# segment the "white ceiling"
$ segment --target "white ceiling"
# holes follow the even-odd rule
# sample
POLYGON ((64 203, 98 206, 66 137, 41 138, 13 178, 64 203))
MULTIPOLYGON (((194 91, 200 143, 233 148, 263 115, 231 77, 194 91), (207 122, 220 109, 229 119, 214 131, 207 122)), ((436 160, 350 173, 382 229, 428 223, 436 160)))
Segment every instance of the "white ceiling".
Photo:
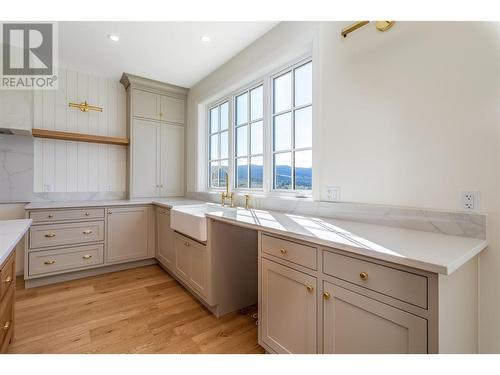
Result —
POLYGON ((123 72, 129 73, 189 88, 216 69, 276 25, 278 22, 60 22, 58 31, 59 37, 59 65, 74 70, 82 71, 118 80, 123 72), (117 43, 108 39, 109 34, 119 35, 120 39, 117 43), (208 43, 204 43, 199 38, 207 34, 212 40, 208 43))

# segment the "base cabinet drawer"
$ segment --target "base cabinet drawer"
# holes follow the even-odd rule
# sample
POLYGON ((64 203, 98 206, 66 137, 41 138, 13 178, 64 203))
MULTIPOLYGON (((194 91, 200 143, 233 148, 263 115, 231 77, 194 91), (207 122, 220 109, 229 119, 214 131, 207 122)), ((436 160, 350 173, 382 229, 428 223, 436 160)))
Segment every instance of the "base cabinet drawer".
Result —
POLYGON ((323 251, 323 272, 326 274, 378 292, 422 308, 427 308, 427 278, 424 276, 373 263, 355 258, 324 250, 323 251))
POLYGON ((314 277, 261 257, 261 283, 259 313, 259 340, 277 353, 308 354, 317 354, 317 279, 314 277))
POLYGON ((295 263, 314 270, 317 270, 317 248, 282 239, 263 234, 261 240, 262 252, 266 253, 285 260, 295 263))
POLYGON ((13 253, 8 259, 5 263, 0 270, 0 302, 6 294, 9 289, 9 287, 15 283, 15 253, 13 253))
POLYGON ((78 209, 56 210, 52 210, 34 211, 30 212, 30 217, 34 223, 45 222, 54 222, 67 220, 102 219, 105 217, 104 208, 91 208, 87 209, 78 209))
POLYGON ((4 298, 0 303, 0 353, 6 352, 7 347, 9 343, 13 329, 14 322, 13 319, 14 288, 10 287, 4 298))
POLYGON ((75 223, 53 224, 32 226, 29 231, 29 246, 31 249, 76 244, 81 243, 103 241, 104 239, 104 221, 97 221, 95 222, 83 222, 75 223))
POLYGON ((427 353, 427 320, 332 284, 324 281, 323 288, 323 350, 325 354, 408 354, 427 353))
POLYGON ((95 244, 75 247, 50 250, 45 250, 28 253, 28 267, 30 276, 60 273, 93 267, 104 263, 104 244, 95 244))

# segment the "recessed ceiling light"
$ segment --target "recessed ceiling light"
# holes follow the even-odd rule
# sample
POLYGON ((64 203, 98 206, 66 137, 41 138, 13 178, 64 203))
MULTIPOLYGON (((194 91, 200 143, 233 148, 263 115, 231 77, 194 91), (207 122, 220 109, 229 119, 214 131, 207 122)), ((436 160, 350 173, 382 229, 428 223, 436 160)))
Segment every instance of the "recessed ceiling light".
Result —
POLYGON ((205 35, 200 38, 202 42, 210 42, 211 40, 209 36, 205 35))
POLYGON ((109 34, 111 35, 108 35, 108 38, 112 41, 116 42, 120 40, 118 39, 120 39, 118 35, 113 34, 109 34))

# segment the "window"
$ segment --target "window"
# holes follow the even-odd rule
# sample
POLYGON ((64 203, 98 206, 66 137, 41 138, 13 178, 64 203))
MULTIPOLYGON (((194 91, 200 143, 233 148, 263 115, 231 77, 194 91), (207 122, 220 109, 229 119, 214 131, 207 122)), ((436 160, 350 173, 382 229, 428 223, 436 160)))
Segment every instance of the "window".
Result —
POLYGON ((277 190, 312 190, 312 63, 310 61, 281 73, 272 79, 272 131, 273 188, 277 190))
POLYGON ((263 185, 263 131, 264 127, 263 118, 263 84, 239 94, 235 98, 235 114, 234 118, 235 138, 235 187, 245 189, 262 189, 263 185))
POLYGON ((209 126, 209 163, 208 167, 209 171, 209 187, 223 187, 226 183, 226 174, 228 171, 229 163, 229 125, 229 102, 225 102, 209 109, 209 116, 208 120, 209 126))
POLYGON ((226 183, 226 172, 230 177, 231 188, 245 190, 252 189, 267 192, 274 191, 278 193, 309 193, 312 189, 312 62, 310 58, 301 61, 275 74, 268 74, 252 85, 239 90, 208 108, 208 159, 208 188, 223 188, 226 183))

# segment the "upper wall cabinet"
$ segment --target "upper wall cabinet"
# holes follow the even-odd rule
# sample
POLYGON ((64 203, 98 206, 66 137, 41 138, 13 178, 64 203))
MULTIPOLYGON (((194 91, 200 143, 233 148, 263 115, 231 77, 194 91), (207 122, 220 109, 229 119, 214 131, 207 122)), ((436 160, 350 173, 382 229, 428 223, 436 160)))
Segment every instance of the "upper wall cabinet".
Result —
POLYGON ((185 98, 159 94, 141 89, 132 89, 131 101, 132 111, 132 116, 138 118, 182 124, 184 124, 185 116, 185 98))
POLYGON ((185 106, 187 89, 127 74, 122 75, 121 83, 127 88, 127 104, 128 110, 127 127, 130 140, 128 171, 127 176, 128 196, 131 198, 169 196, 178 196, 184 194, 184 166, 185 106))

